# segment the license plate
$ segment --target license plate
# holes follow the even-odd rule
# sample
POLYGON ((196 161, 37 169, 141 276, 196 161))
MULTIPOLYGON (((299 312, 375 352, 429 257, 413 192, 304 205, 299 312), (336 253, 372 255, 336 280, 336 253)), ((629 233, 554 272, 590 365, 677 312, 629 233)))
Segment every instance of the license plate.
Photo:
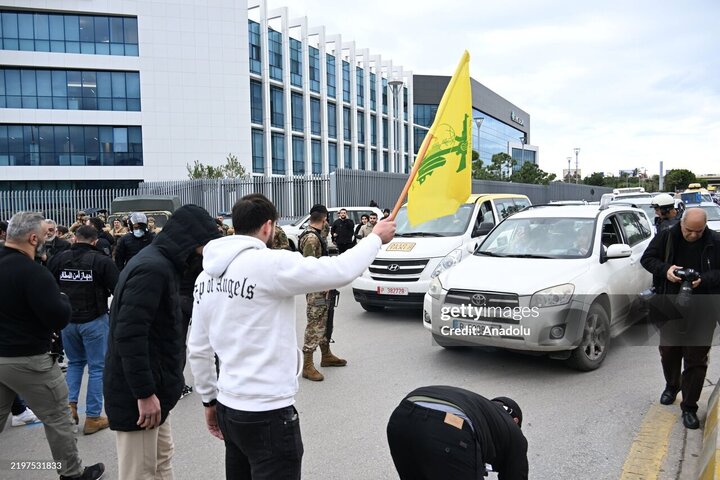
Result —
POLYGON ((467 328, 468 330, 473 332, 473 336, 490 336, 485 334, 486 328, 487 327, 492 329, 492 325, 485 324, 473 322, 465 322, 457 320, 453 320, 453 329, 460 329, 467 328))
POLYGON ((382 295, 402 295, 406 296, 409 295, 409 289, 405 287, 386 287, 378 286, 375 293, 382 295))

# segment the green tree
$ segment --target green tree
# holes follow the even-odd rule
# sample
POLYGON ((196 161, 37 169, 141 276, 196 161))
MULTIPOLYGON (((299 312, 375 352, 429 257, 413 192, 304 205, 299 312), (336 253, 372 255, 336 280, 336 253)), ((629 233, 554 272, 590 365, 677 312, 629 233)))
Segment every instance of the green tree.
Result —
POLYGON ((691 183, 695 183, 697 179, 694 173, 686 169, 672 169, 667 172, 665 176, 665 190, 674 191, 685 189, 691 183))
POLYGON ((186 165, 189 179, 212 179, 235 178, 245 177, 246 171, 239 161, 236 156, 231 153, 226 158, 226 164, 221 166, 206 165, 195 159, 193 166, 186 165))
POLYGON ((587 185, 601 186, 605 186, 606 178, 604 172, 595 172, 584 179, 583 183, 587 185))
POLYGON ((534 162, 525 162, 518 171, 512 174, 511 181, 521 183, 547 185, 556 178, 556 174, 550 174, 542 170, 534 162))

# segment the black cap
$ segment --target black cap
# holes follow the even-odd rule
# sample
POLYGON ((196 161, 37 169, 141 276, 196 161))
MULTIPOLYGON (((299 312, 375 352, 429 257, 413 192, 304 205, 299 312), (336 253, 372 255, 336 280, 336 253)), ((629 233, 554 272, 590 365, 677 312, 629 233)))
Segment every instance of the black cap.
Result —
POLYGON ((316 212, 320 212, 325 214, 329 213, 327 209, 324 205, 320 204, 315 204, 310 210, 310 214, 312 214, 316 212))
POLYGON ((492 399, 492 401, 500 403, 504 406, 506 410, 513 418, 517 418, 518 422, 517 423, 520 428, 522 424, 522 411, 517 403, 512 399, 508 397, 497 397, 492 399))

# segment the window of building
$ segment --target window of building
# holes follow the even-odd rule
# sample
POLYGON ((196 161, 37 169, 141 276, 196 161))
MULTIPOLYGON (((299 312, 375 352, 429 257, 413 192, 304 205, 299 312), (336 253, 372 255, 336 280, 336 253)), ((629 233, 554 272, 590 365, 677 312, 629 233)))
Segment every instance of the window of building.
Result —
POLYGON ((320 89, 320 53, 318 49, 314 47, 310 46, 309 49, 309 86, 310 90, 314 92, 319 93, 320 89))
POLYGON ((343 87, 343 101, 349 103, 350 101, 350 64, 346 61, 342 60, 342 73, 343 79, 342 77, 343 87))
POLYGON ((338 153, 337 148, 337 144, 333 142, 329 142, 328 147, 328 155, 329 173, 334 172, 337 168, 337 155, 338 153))
POLYGON ((336 105, 332 103, 328 103, 327 106, 328 134, 329 138, 336 139, 337 137, 337 114, 336 105))
POLYGON ((269 29, 268 33, 269 49, 269 75, 271 79, 282 81, 283 69, 282 40, 282 33, 269 29))
POLYGON ((414 147, 415 153, 418 153, 422 143, 424 139, 428 132, 427 129, 420 128, 416 126, 413 130, 414 130, 414 147))
POLYGON ((251 123, 262 124, 263 122, 263 104, 262 85, 259 81, 250 80, 251 112, 251 123))
POLYGON ((407 87, 403 87, 403 110, 404 120, 408 120, 408 91, 407 87))
POLYGON ((291 96, 291 113, 292 117, 291 119, 292 127, 293 131, 302 132, 304 131, 304 104, 303 95, 292 91, 291 96))
POLYGON ((285 159, 285 149, 284 134, 280 133, 272 133, 271 138, 272 160, 272 173, 282 175, 286 174, 285 159))
POLYGON ((64 109, 81 110, 99 110, 140 111, 140 91, 139 72, 117 72, 76 70, 0 68, 0 108, 64 109))
POLYGON ((328 97, 332 98, 336 98, 336 61, 334 56, 330 54, 326 54, 326 65, 327 73, 326 71, 327 81, 327 93, 328 97))
POLYGON ((322 149, 320 140, 312 140, 311 144, 312 162, 312 174, 322 174, 322 149))
POLYGON ((292 138, 293 169, 293 175, 305 175, 305 157, 304 140, 302 137, 294 136, 292 138))
POLYGON ((431 127, 435 117, 437 113, 438 105, 434 104, 414 104, 414 123, 426 127, 431 127))
POLYGON ((387 148, 389 140, 388 119, 383 117, 382 121, 383 141, 383 148, 387 148))
POLYGON ((384 152, 383 153, 383 171, 388 172, 389 172, 389 156, 387 151, 386 151, 384 152))
POLYGON ((301 42, 293 38, 290 38, 290 80, 292 85, 295 86, 302 87, 302 46, 301 42))
POLYGON ((321 109, 320 100, 316 98, 310 98, 311 122, 311 133, 315 135, 321 135, 321 109))
POLYGON ((284 101, 282 88, 273 86, 270 89, 271 124, 273 127, 284 128, 284 101))
POLYGON ((138 42, 137 21, 136 17, 126 17, 83 15, 75 15, 55 13, 5 10, 0 10, 0 41, 2 49, 7 50, 113 55, 138 56, 138 42))
POLYGON ((264 136, 262 130, 252 129, 252 167, 253 173, 263 174, 265 161, 264 150, 264 136))
POLYGON ((382 110, 384 114, 388 114, 388 81, 385 77, 382 80, 382 110))
POLYGON ((370 118, 370 123, 371 145, 376 147, 377 143, 377 118, 375 115, 371 115, 370 118))
POLYGON ((352 150, 350 145, 344 145, 344 168, 349 169, 353 168, 352 167, 352 150))
POLYGON ((365 144, 365 125, 364 116, 363 112, 358 111, 356 115, 357 115, 357 139, 358 143, 365 144))
POLYGON ((371 110, 377 110, 376 91, 376 74, 371 72, 370 75, 370 106, 371 110))
POLYGON ((403 140, 404 146, 404 150, 407 152, 409 149, 409 128, 407 124, 403 124, 403 136, 404 136, 403 140))
POLYGON ((250 72, 260 75, 262 68, 262 63, 260 31, 260 24, 248 19, 249 49, 250 72))
POLYGON ((378 171, 378 163, 377 152, 375 149, 371 150, 371 160, 372 170, 374 171, 378 171))
POLYGON ((364 100, 365 96, 364 87, 364 71, 361 67, 356 67, 356 89, 357 105, 360 107, 364 107, 364 100))
POLYGON ((343 107, 343 137, 345 141, 351 141, 351 134, 352 130, 351 119, 351 112, 349 107, 343 107))
POLYGON ((365 158, 365 148, 363 147, 359 147, 358 150, 358 169, 361 170, 365 170, 366 165, 365 158))
POLYGON ((141 127, 129 126, 65 125, 4 125, 0 126, 0 166, 143 166, 143 155, 141 127))

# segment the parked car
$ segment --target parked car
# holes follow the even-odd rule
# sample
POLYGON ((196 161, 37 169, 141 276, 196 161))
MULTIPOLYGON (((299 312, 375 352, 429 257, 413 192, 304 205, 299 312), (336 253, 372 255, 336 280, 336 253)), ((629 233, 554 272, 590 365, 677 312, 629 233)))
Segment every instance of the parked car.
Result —
POLYGON ((597 369, 606 357, 611 337, 618 335, 637 320, 638 294, 651 286, 652 277, 638 262, 654 233, 649 219, 643 210, 624 205, 608 206, 547 206, 529 208, 506 219, 493 230, 471 256, 434 278, 424 299, 423 323, 440 346, 474 345, 489 346, 522 351, 543 352, 566 360, 579 371, 597 369))
POLYGON ((697 207, 702 208, 706 212, 707 216, 707 226, 711 229, 720 232, 720 206, 713 202, 701 202, 700 204, 688 205, 688 208, 692 208, 697 207))
MULTIPOLYGON (((377 215, 378 219, 382 218, 382 210, 376 207, 362 207, 353 206, 349 207, 328 207, 328 219, 330 226, 337 219, 339 210, 343 209, 347 210, 347 218, 351 219, 355 225, 360 223, 362 214, 369 215, 373 213, 377 215)), ((287 237, 290 244, 290 250, 296 251, 298 243, 298 238, 307 227, 309 223, 310 214, 308 214, 293 223, 286 225, 280 225, 287 237)), ((333 244, 330 236, 328 236, 328 247, 331 254, 337 253, 337 247, 333 244)))
POLYGON ((518 194, 473 194, 455 213, 413 226, 408 221, 406 205, 400 209, 396 218, 397 228, 394 240, 383 247, 370 267, 352 283, 354 299, 367 311, 379 311, 386 307, 422 308, 423 300, 433 278, 450 268, 472 253, 480 240, 500 221, 532 204, 527 196, 518 194))
POLYGON ((161 230, 174 211, 182 205, 179 197, 170 195, 139 195, 135 196, 117 197, 112 201, 111 208, 112 213, 108 216, 107 223, 111 225, 115 219, 121 220, 133 212, 143 212, 148 218, 153 217, 155 221, 156 229, 161 230))

